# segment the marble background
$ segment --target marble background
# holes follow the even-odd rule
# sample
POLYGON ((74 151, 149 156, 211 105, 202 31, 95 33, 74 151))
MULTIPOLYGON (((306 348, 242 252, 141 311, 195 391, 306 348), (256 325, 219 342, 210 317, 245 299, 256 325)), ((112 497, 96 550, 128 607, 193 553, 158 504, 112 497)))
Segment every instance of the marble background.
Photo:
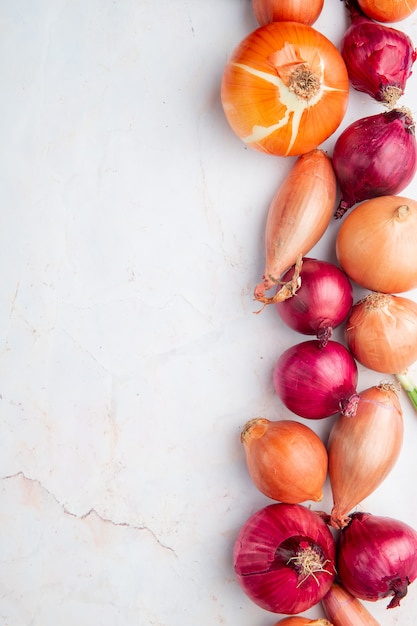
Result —
MULTIPOLYGON (((270 198, 293 162, 250 151, 233 135, 224 118, 218 91, 224 64, 239 41, 256 26, 249 0, 161 0, 157 3, 144 0, 1 0, 0 4, 2 96, 0 100, 2 204, 0 306, 0 623, 4 626, 170 626, 228 624, 272 626, 278 617, 253 605, 239 589, 233 577, 231 553, 235 536, 248 515, 268 503, 249 481, 239 437, 243 423, 259 414, 274 420, 289 414, 273 393, 271 371, 278 354, 302 337, 283 327, 272 309, 254 316, 253 288, 263 272, 263 226, 270 198)), ((403 397, 407 435, 400 460, 383 485, 361 507, 398 518, 417 527, 416 445, 417 418, 403 397)), ((384 602, 367 606, 383 625, 416 623, 417 583, 397 610, 387 612, 384 602)), ((348 22, 341 3, 328 0, 316 27, 337 44, 348 22)), ((365 96, 353 92, 342 128, 359 116, 382 110, 365 96)), ((313 251, 320 258, 334 259, 335 223, 313 251)), ((416 76, 412 77, 403 100, 416 113, 416 76)), ((379 381, 381 376, 360 368, 360 387, 379 381)), ((416 16, 400 24, 417 42, 416 16)), ((313 426, 324 437, 330 429, 332 418, 313 426)), ((416 181, 403 194, 417 196, 416 181)), ((331 506, 328 485, 322 507, 331 506)), ((335 138, 323 144, 330 152, 335 138)), ((319 606, 306 613, 318 617, 319 606)))

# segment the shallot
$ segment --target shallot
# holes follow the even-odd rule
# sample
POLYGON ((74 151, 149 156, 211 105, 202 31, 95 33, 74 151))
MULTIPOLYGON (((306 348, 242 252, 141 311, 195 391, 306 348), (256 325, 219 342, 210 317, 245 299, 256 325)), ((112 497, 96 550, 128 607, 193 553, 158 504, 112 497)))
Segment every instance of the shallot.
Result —
POLYGON ((380 626, 379 622, 373 617, 361 602, 350 593, 339 583, 334 582, 328 592, 321 601, 327 616, 332 622, 333 626, 380 626))
POLYGON ((395 385, 391 383, 382 383, 360 392, 355 417, 340 416, 332 427, 328 441, 329 475, 334 504, 330 518, 331 525, 336 528, 343 528, 349 521, 348 513, 380 485, 396 463, 402 448, 404 427, 402 410, 395 385))
POLYGON ((266 304, 277 302, 291 297, 300 286, 299 273, 303 256, 319 241, 330 223, 336 199, 336 179, 330 158, 321 150, 317 149, 298 158, 276 192, 268 209, 265 231, 265 251, 266 263, 261 282, 255 287, 254 294, 255 299, 266 304), (281 283, 281 275, 296 263, 294 275, 288 283, 281 283), (268 297, 265 292, 278 285, 280 287, 274 296, 268 297))
POLYGON ((244 446, 248 471, 256 487, 269 498, 288 503, 300 503, 308 500, 319 501, 323 498, 323 486, 327 476, 328 457, 326 448, 318 435, 307 426, 294 420, 285 420, 271 421, 265 418, 258 417, 248 421, 243 428, 241 435, 241 440, 244 446))

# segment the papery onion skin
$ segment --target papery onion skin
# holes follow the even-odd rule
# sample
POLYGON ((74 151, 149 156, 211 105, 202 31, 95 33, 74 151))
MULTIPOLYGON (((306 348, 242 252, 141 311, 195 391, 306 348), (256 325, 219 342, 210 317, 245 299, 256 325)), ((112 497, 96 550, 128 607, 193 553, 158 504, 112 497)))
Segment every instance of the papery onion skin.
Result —
POLYGON ((334 626, 380 626, 379 622, 374 618, 360 601, 351 594, 339 583, 335 582, 322 600, 322 604, 326 614, 334 626))
POLYGON ((398 22, 410 16, 417 9, 417 0, 359 0, 359 4, 364 13, 369 17, 380 22, 398 22))
POLYGON ((355 203, 380 196, 397 194, 411 182, 417 169, 417 145, 415 135, 415 124, 410 111, 401 107, 359 119, 348 126, 337 138, 333 153, 333 165, 339 184, 341 198, 335 216, 339 220, 355 203))
POLYGON ((307 3, 303 0, 286 0, 284 3, 283 0, 252 0, 252 8, 258 24, 262 26, 275 21, 294 21, 303 23, 311 26, 318 18, 323 8, 324 0, 311 0, 307 3))
POLYGON ((284 351, 279 358, 273 372, 273 380, 276 393, 287 408, 298 416, 309 419, 320 419, 334 415, 340 411, 348 415, 354 415, 358 399, 356 388, 358 377, 357 368, 354 358, 342 343, 330 340, 324 348, 320 345, 319 340, 309 340, 295 345, 284 351))
MULTIPOLYGON (((276 303, 277 312, 283 321, 292 329, 305 335, 316 335, 323 347, 332 335, 333 330, 344 322, 348 315, 353 304, 353 290, 352 285, 346 274, 338 267, 330 262, 304 257, 300 273, 301 285, 297 291, 296 296, 276 303)), ((284 284, 292 279, 294 272, 293 267, 281 277, 284 284)))
POLYGON ((248 597, 260 607, 269 611, 286 615, 294 615, 307 610, 319 602, 329 589, 334 579, 335 541, 326 523, 319 515, 302 505, 294 504, 276 503, 267 506, 253 514, 244 524, 238 534, 234 547, 234 568, 237 581, 248 597), (300 561, 302 555, 306 556, 315 555, 316 564, 310 563, 310 573, 307 574, 300 561))
POLYGON ((388 374, 394 374, 399 373, 411 366, 417 359, 417 303, 407 297, 377 293, 371 293, 355 303, 346 321, 345 336, 347 345, 356 360, 372 370, 388 374))
POLYGON ((366 93, 376 100, 391 107, 395 105, 399 97, 403 95, 407 80, 411 74, 413 64, 416 59, 416 51, 412 41, 406 33, 386 26, 369 19, 361 10, 355 0, 345 0, 350 13, 352 23, 343 36, 341 44, 341 53, 347 68, 351 84, 356 90, 366 93))
POLYGON ((281 619, 273 625, 275 626, 336 626, 324 618, 314 619, 310 619, 300 616, 292 616, 281 619))
POLYGON ((323 486, 327 476, 328 461, 326 448, 318 435, 307 426, 293 420, 271 421, 265 418, 254 418, 246 423, 241 434, 241 440, 244 446, 248 471, 255 485, 263 494, 272 499, 287 503, 300 503, 309 500, 319 502, 323 496, 323 486))
POLYGON ((397 389, 393 384, 384 383, 359 392, 359 401, 354 417, 339 416, 331 429, 328 442, 329 474, 334 506, 331 512, 330 523, 335 528, 343 528, 349 521, 348 513, 374 491, 383 482, 394 466, 402 449, 404 430, 403 415, 397 389))
POLYGON ((417 578, 417 531, 407 524, 397 519, 372 515, 368 513, 354 513, 348 526, 342 530, 339 538, 337 564, 337 571, 342 584, 351 594, 360 599, 368 601, 375 601, 393 596, 387 608, 393 608, 399 605, 401 600, 407 594, 408 586, 417 578))
POLYGON ((257 301, 269 304, 291 297, 298 287, 298 268, 303 256, 321 239, 332 219, 336 198, 337 187, 336 179, 331 160, 323 150, 315 149, 310 152, 298 157, 287 175, 278 188, 269 206, 265 228, 265 266, 262 278, 254 290, 254 297, 257 301), (274 296, 267 297, 266 292, 279 284, 282 274, 297 262, 296 269, 290 282, 282 284, 274 296))
POLYGON ((367 200, 358 205, 345 217, 338 231, 336 239, 336 253, 339 264, 349 277, 359 285, 373 291, 394 294, 406 292, 417 287, 417 201, 403 196, 389 195, 367 200))
POLYGON ((315 149, 337 129, 344 117, 348 103, 349 83, 346 67, 339 51, 326 37, 310 26, 293 21, 274 22, 261 26, 244 38, 233 52, 224 69, 221 87, 221 99, 225 115, 233 131, 248 147, 277 156, 297 156, 315 149))

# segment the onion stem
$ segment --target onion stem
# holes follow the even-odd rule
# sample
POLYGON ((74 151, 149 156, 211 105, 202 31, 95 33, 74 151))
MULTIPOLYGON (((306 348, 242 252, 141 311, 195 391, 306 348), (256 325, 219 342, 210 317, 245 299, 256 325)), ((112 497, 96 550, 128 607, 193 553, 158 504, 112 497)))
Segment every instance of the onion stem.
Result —
POLYGON ((402 372, 397 374, 396 373, 396 378, 403 388, 407 393, 415 410, 417 411, 417 386, 415 382, 407 369, 402 372))

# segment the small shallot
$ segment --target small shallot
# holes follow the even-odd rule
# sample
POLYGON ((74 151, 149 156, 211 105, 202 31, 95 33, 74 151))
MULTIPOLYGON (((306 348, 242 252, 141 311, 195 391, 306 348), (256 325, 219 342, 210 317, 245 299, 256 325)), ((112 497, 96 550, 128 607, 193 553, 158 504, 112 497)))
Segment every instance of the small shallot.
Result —
POLYGON ((407 80, 411 74, 412 66, 416 59, 416 51, 412 41, 409 36, 401 31, 383 25, 370 19, 364 14, 355 0, 345 0, 350 13, 351 25, 344 34, 341 44, 341 52, 346 65, 351 83, 356 90, 367 93, 377 101, 381 102, 393 108, 399 97, 403 95, 407 80))
POLYGON ((343 528, 349 521, 348 513, 381 484, 396 463, 402 447, 404 426, 401 407, 395 385, 388 383, 381 383, 380 385, 371 387, 359 393, 359 399, 355 417, 339 416, 331 430, 328 442, 329 474, 334 506, 331 512, 330 523, 334 528, 343 528))
POLYGON ((321 419, 341 412, 345 415, 355 415, 358 398, 356 388, 358 376, 356 363, 353 357, 344 345, 331 339, 324 348, 318 340, 309 340, 290 347, 282 353, 277 362, 273 372, 273 381, 276 392, 285 406, 292 412, 301 417, 311 419, 321 419))
POLYGON ((300 503, 308 500, 319 501, 323 498, 323 486, 326 479, 328 461, 326 448, 318 435, 307 426, 294 420, 286 420, 272 421, 259 417, 248 421, 243 428, 241 435, 241 440, 244 446, 249 474, 257 488, 269 498, 288 503, 300 503))
POLYGON ((375 601, 392 596, 387 608, 393 608, 398 606, 407 593, 408 587, 417 577, 417 531, 407 524, 394 518, 377 516, 369 513, 355 513, 350 516, 350 523, 341 531, 338 545, 337 570, 341 583, 351 594, 360 599, 368 601, 375 601))
POLYGON ((415 123, 409 110, 404 108, 396 108, 391 110, 362 118, 349 125, 339 136, 335 143, 333 155, 333 165, 340 187, 341 199, 334 217, 341 218, 350 207, 361 201, 379 196, 397 194, 410 183, 414 176, 417 166, 417 144, 415 136, 415 123))
POLYGON ((299 504, 276 503, 267 506, 253 514, 243 525, 236 539, 234 547, 234 568, 237 581, 248 597, 261 608, 272 612, 293 615, 307 610, 319 602, 328 591, 335 578, 335 541, 329 528, 321 515, 299 504))
POLYGON ((266 263, 262 280, 253 291, 255 299, 265 304, 275 303, 290 297, 294 294, 299 286, 299 274, 302 258, 320 239, 326 230, 331 220, 336 198, 336 180, 331 160, 322 150, 316 149, 298 158, 287 176, 279 187, 269 207, 265 230, 265 247, 266 263), (281 284, 281 275, 295 264, 296 268, 292 279, 287 283, 281 284), (280 284, 280 287, 274 296, 269 297, 264 293, 280 284))
MULTIPOLYGON (((282 320, 292 329, 305 335, 315 335, 324 347, 332 335, 333 329, 341 325, 348 315, 353 304, 352 285, 346 274, 338 267, 330 262, 304 257, 300 274, 301 284, 294 297, 276 303, 276 309, 282 320)), ((283 275, 283 283, 291 282, 294 274, 294 267, 283 275)))
POLYGON ((339 583, 335 582, 321 601, 327 616, 332 622, 333 626, 380 626, 379 622, 374 618, 360 601, 351 594, 339 583))

